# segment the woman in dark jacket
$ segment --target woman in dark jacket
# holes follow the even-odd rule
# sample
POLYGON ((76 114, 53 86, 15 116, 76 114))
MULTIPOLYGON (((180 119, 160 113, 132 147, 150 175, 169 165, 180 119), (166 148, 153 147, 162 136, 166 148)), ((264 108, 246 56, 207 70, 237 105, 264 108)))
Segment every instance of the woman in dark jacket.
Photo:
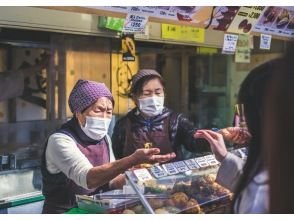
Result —
MULTIPOLYGON (((130 155, 137 149, 144 148, 145 144, 151 143, 153 147, 157 147, 160 148, 162 154, 174 152, 177 155, 176 160, 184 159, 184 155, 182 155, 181 146, 183 146, 189 151, 199 153, 210 151, 209 143, 204 139, 199 138, 195 139, 193 136, 197 130, 193 125, 183 114, 174 112, 164 106, 164 100, 165 96, 163 79, 159 73, 151 69, 141 69, 132 79, 131 96, 137 107, 132 110, 125 116, 116 122, 112 138, 114 154, 117 159, 130 155)), ((234 132, 233 137, 235 139, 239 132, 234 132)))

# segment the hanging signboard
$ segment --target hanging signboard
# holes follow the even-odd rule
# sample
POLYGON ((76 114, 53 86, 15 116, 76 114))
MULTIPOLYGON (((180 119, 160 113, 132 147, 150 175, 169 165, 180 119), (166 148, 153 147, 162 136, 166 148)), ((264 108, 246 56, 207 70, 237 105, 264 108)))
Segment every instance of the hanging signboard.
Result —
POLYGON ((115 13, 121 16, 124 14, 133 13, 141 15, 146 15, 150 17, 151 21, 164 23, 164 21, 181 22, 186 22, 194 25, 198 27, 203 28, 213 27, 219 30, 226 29, 229 25, 238 11, 239 7, 225 6, 219 6, 215 7, 211 6, 136 6, 138 7, 130 6, 125 7, 123 6, 93 6, 89 7, 82 7, 94 12, 95 9, 101 14, 106 11, 113 14, 115 13))
POLYGON ((123 61, 135 61, 135 46, 134 35, 132 34, 128 34, 122 33, 122 47, 123 61))
POLYGON ((229 34, 225 34, 224 37, 224 42, 222 52, 224 54, 233 54, 235 53, 238 37, 238 35, 229 34))
POLYGON ((231 6, 227 7, 225 6, 223 7, 215 7, 212 24, 214 30, 227 31, 227 30, 237 13, 240 7, 238 6, 231 6))
POLYGON ((279 7, 269 6, 271 7, 267 7, 262 16, 260 16, 259 20, 255 26, 254 31, 262 33, 273 34, 288 37, 294 37, 294 7, 279 7))
POLYGON ((240 7, 239 11, 230 25, 227 31, 229 32, 243 34, 249 34, 253 29, 255 25, 262 13, 265 9, 267 7, 261 6, 243 6, 245 7, 240 7))
POLYGON ((146 25, 148 21, 148 16, 144 15, 135 14, 131 13, 129 13, 126 18, 124 23, 123 32, 132 33, 139 32, 143 32, 146 25))
POLYGON ((203 43, 205 39, 205 30, 201 28, 197 28, 193 27, 176 25, 163 24, 161 25, 162 29, 162 38, 165 39, 170 39, 184 41, 189 41, 194 42, 203 43))
POLYGON ((241 34, 243 35, 239 35, 236 48, 235 57, 235 62, 238 63, 250 63, 250 48, 249 35, 247 35, 241 34))
POLYGON ((261 34, 260 39, 260 49, 263 49, 270 50, 271 42, 271 35, 263 34, 261 34))

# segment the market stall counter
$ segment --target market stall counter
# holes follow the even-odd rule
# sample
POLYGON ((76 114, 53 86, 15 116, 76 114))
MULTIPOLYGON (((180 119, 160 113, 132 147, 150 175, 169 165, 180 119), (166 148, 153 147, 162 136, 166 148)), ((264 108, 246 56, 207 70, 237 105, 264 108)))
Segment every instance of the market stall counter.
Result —
POLYGON ((147 166, 127 171, 125 173, 127 180, 127 184, 121 190, 115 190, 90 196, 77 195, 78 208, 70 210, 68 213, 105 213, 109 214, 113 213, 122 214, 176 214, 181 213, 190 214, 213 213, 230 213, 231 209, 232 193, 215 182, 217 172, 219 168, 219 162, 215 159, 214 155, 206 155, 206 156, 159 165, 147 166))

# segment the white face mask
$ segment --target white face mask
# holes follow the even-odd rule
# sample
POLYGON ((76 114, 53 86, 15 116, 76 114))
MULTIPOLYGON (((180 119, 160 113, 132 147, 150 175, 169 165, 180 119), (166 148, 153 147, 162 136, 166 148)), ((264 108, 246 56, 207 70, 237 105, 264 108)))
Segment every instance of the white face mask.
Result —
POLYGON ((143 99, 138 99, 139 103, 139 108, 141 112, 150 117, 153 117, 158 115, 162 113, 164 106, 164 97, 158 96, 151 96, 153 97, 141 98, 143 99))
POLYGON ((81 128, 85 134, 89 137, 94 140, 100 140, 107 134, 111 119, 102 118, 86 116, 86 123, 84 127, 82 125, 81 128))

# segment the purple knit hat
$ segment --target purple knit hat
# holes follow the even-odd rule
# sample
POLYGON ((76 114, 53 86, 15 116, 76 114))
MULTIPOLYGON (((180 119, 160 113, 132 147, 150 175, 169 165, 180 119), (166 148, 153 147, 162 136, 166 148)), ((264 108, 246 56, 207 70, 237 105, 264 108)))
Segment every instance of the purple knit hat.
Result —
POLYGON ((70 109, 72 113, 82 112, 90 106, 100 98, 102 97, 106 97, 110 99, 114 106, 114 100, 112 95, 108 88, 106 87, 104 83, 100 83, 92 81, 84 80, 78 80, 71 92, 68 101, 70 109))

